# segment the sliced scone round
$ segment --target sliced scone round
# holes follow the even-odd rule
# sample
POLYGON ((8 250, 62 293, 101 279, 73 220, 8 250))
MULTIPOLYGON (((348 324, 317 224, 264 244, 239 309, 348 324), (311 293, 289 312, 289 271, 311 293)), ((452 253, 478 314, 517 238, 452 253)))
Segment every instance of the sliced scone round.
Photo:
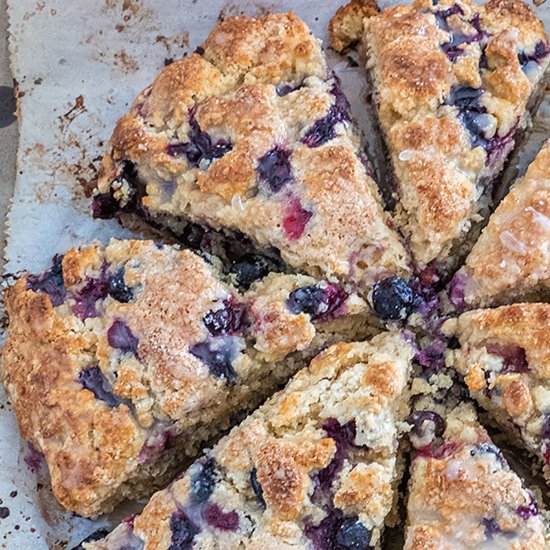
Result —
POLYGON ((203 45, 190 56, 172 63, 138 96, 129 112, 118 121, 110 142, 110 148, 103 161, 92 207, 96 218, 136 216, 192 246, 212 251, 234 262, 241 261, 234 242, 246 240, 261 252, 274 247, 287 264, 310 274, 327 276, 354 284, 367 294, 375 281, 392 276, 409 278, 410 270, 408 256, 386 213, 351 121, 350 106, 325 61, 320 44, 294 13, 249 17, 229 17, 217 24, 203 45))
POLYGON ((411 441, 415 447, 411 468, 408 499, 405 550, 455 550, 476 549, 543 550, 545 546, 544 524, 533 495, 523 484, 519 476, 510 469, 502 453, 493 443, 484 428, 479 423, 472 404, 463 403, 443 411, 436 403, 432 409, 416 409, 411 416, 411 441))
POLYGON ((458 339, 457 348, 447 351, 447 364, 455 368, 462 374, 471 394, 509 434, 512 439, 540 459, 546 479, 550 482, 550 304, 528 303, 500 307, 495 309, 477 310, 462 314, 459 318, 448 320, 441 328, 447 336, 458 339))
POLYGON ((546 73, 550 62, 550 49, 543 25, 531 8, 520 0, 492 0, 481 6, 469 0, 416 0, 410 4, 389 7, 379 14, 365 18, 362 46, 366 53, 366 66, 373 88, 374 102, 387 147, 388 163, 393 175, 397 225, 404 234, 419 267, 431 266, 448 273, 467 252, 477 237, 481 223, 489 214, 494 186, 508 156, 544 94, 546 73))
POLYGON ((550 294, 550 139, 529 166, 525 175, 518 181, 493 214, 463 266, 454 277, 449 287, 449 299, 458 311, 468 308, 501 305, 522 299, 526 301, 547 299, 550 294))
POLYGON ((3 351, 3 379, 23 434, 44 454, 50 471, 54 494, 63 506, 84 516, 107 512, 124 499, 148 495, 171 479, 176 467, 196 456, 202 445, 235 422, 234 415, 257 406, 326 345, 341 340, 365 336, 367 306, 363 300, 343 287, 301 275, 271 274, 242 294, 227 282, 215 266, 189 251, 148 241, 113 241, 105 247, 95 242, 55 258, 52 268, 39 275, 23 275, 5 294, 10 334, 3 351))
POLYGON ((356 550, 379 549, 384 525, 394 505, 401 469, 398 441, 398 425, 408 414, 408 382, 413 349, 399 334, 384 333, 365 343, 337 344, 324 351, 290 381, 288 385, 235 428, 166 489, 154 495, 141 514, 124 522, 104 539, 82 545, 88 550, 111 550, 128 549, 161 550, 180 548, 258 549, 356 550))

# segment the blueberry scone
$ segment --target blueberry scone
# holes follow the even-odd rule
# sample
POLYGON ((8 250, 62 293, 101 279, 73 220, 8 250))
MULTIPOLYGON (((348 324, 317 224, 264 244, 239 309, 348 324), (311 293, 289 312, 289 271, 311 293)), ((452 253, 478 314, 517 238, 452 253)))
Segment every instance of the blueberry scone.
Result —
POLYGON ((405 550, 445 550, 482 549, 541 550, 545 547, 544 524, 533 495, 522 483, 518 475, 510 469, 504 457, 478 422, 472 404, 463 403, 450 410, 415 410, 411 416, 411 441, 415 448, 411 466, 407 511, 407 522, 405 550))
POLYGON ((447 364, 456 368, 462 374, 471 394, 509 434, 512 438, 540 459, 546 479, 550 482, 550 342, 548 336, 550 329, 550 305, 534 303, 503 306, 495 309, 477 310, 462 314, 458 319, 448 320, 443 326, 443 331, 450 337, 458 338, 458 348, 447 351, 447 364))
MULTIPOLYGON (((246 239, 251 248, 261 251, 274 249, 288 265, 308 273, 351 282, 366 295, 375 281, 391 276, 408 277, 410 267, 407 255, 383 207, 367 161, 361 151, 358 138, 352 127, 349 104, 327 66, 318 42, 298 17, 292 13, 257 17, 229 17, 215 27, 204 44, 191 55, 166 67, 156 80, 137 97, 128 113, 118 121, 102 164, 92 207, 96 218, 136 216, 192 245, 224 256, 221 234, 233 242, 246 239)), ((230 263, 241 261, 230 251, 230 263)))
POLYGON ((507 304, 522 299, 527 301, 547 299, 550 294, 550 204, 550 141, 548 141, 528 168, 526 174, 512 188, 493 214, 463 266, 454 277, 449 287, 449 299, 458 311, 468 308, 507 304))
MULTIPOLYGON (((416 0, 411 4, 394 6, 364 19, 364 32, 362 43, 380 125, 385 138, 393 182, 391 186, 396 200, 396 223, 406 238, 419 268, 431 264, 446 273, 464 255, 477 236, 481 222, 487 216, 496 179, 520 134, 529 124, 530 116, 544 94, 544 82, 550 60, 550 49, 543 25, 528 5, 518 0, 491 0, 481 7, 468 0, 416 0)), ((356 28, 348 20, 353 14, 353 10, 345 16, 338 14, 333 22, 333 43, 337 48, 346 29, 356 28)))
POLYGON ((256 406, 330 342, 365 336, 365 302, 346 288, 301 275, 271 274, 242 294, 224 280, 217 268, 190 251, 146 241, 113 241, 105 247, 95 242, 55 258, 52 267, 40 275, 24 275, 8 289, 5 298, 9 321, 9 338, 3 350, 3 379, 24 436, 45 456, 51 475, 54 494, 65 508, 90 517, 110 510, 121 500, 150 494, 156 486, 167 482, 178 465, 197 454, 202 444, 230 425, 235 414, 256 406))
POLYGON ((324 351, 290 381, 286 388, 270 399, 195 463, 167 489, 154 495, 141 515, 125 521, 104 539, 83 545, 87 550, 180 549, 261 549, 356 550, 379 549, 385 522, 393 507, 400 470, 397 439, 398 425, 408 414, 408 376, 413 350, 399 334, 384 333, 365 343, 337 344, 324 351))

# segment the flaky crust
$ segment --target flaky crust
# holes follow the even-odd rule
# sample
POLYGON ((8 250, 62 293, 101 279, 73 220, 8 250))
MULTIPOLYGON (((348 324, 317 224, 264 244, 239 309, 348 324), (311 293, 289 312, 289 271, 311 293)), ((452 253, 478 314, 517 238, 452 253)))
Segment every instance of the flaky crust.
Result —
POLYGON ((550 250, 548 246, 550 239, 550 141, 547 141, 530 166, 523 178, 519 180, 497 208, 459 273, 456 279, 464 285, 464 301, 466 306, 476 306, 499 305, 521 297, 536 297, 538 293, 546 293, 550 285, 550 250))
POLYGON ((484 547, 529 550, 545 548, 544 527, 541 517, 535 512, 536 506, 529 491, 524 488, 520 479, 507 465, 503 456, 477 421, 473 406, 462 405, 447 415, 447 426, 439 452, 434 456, 420 450, 412 461, 408 506, 408 524, 404 549, 409 550, 453 550, 484 547))
POLYGON ((363 20, 379 13, 379 9, 375 0, 352 0, 349 3, 339 8, 331 19, 328 28, 331 47, 337 52, 341 52, 348 48, 352 47, 361 40, 363 33, 363 20))
MULTIPOLYGON (((170 527, 175 513, 181 510, 199 531, 192 541, 194 548, 311 548, 314 528, 327 516, 320 504, 320 498, 331 512, 358 519, 371 534, 370 546, 379 548, 384 521, 391 508, 396 484, 397 424, 407 413, 405 392, 413 349, 396 334, 381 334, 368 343, 335 344, 313 360, 308 368, 299 372, 284 389, 251 415, 166 490, 156 494, 147 505, 143 513, 134 520, 132 537, 144 542, 144 550, 163 550, 175 542, 175 529, 170 527), (201 465, 213 460, 216 467, 215 486, 207 500, 198 504, 193 484, 201 465), (343 426, 356 422, 353 453, 344 451, 338 435, 331 437, 327 423, 343 426), (227 514, 236 514, 238 519, 234 529, 221 530, 208 523, 209 508, 216 505, 227 514), (327 492, 317 475, 328 470, 334 473, 330 491, 323 497, 313 491, 327 492), (252 470, 260 487, 263 503, 259 502, 250 482, 252 470)), ((104 540, 86 545, 88 549, 114 549, 128 534, 128 524, 122 524, 104 540)), ((323 534, 316 537, 331 537, 330 529, 323 534)))
POLYGON ((528 6, 519 0, 501 0, 478 6, 469 0, 443 0, 435 5, 429 0, 417 0, 411 4, 387 8, 379 15, 365 19, 364 41, 367 52, 367 67, 373 83, 380 123, 385 135, 396 180, 398 223, 408 238, 415 258, 421 267, 433 261, 444 264, 452 249, 456 252, 472 227, 486 214, 490 196, 490 182, 498 173, 514 143, 513 134, 526 124, 526 109, 532 95, 538 94, 550 58, 549 54, 542 58, 531 74, 526 74, 519 63, 518 52, 532 52, 539 42, 548 43, 542 23, 528 6), (464 124, 461 109, 472 109, 472 104, 461 107, 457 94, 468 88, 481 89, 478 107, 473 108, 473 118, 488 126, 476 143, 464 124), (477 114, 484 111, 484 117, 477 119, 477 114))
POLYGON ((172 219, 183 217, 218 229, 227 228, 245 233, 260 246, 276 246, 287 263, 313 274, 323 273, 362 285, 367 293, 372 283, 390 274, 405 276, 409 273, 407 254, 382 207, 377 188, 362 162, 358 139, 350 125, 349 109, 335 79, 328 72, 320 47, 305 24, 293 13, 252 17, 230 17, 217 25, 198 52, 167 67, 135 101, 130 111, 118 121, 102 165, 95 200, 116 200, 118 212, 128 209, 136 183, 124 178, 124 167, 131 165, 137 170, 136 178, 146 191, 139 208, 142 215, 153 220, 165 215, 172 219))
POLYGON ((462 374, 471 394, 516 440, 518 436, 526 449, 537 456, 543 465, 546 478, 550 481, 550 454, 547 454, 550 444, 542 435, 550 402, 550 343, 548 339, 548 331, 550 327, 550 305, 537 303, 506 305, 495 309, 477 310, 462 314, 459 318, 450 320, 443 325, 443 331, 449 336, 458 337, 461 348, 447 351, 447 364, 456 368, 462 374))
MULTIPOLYGON (((292 290, 318 283, 314 278, 297 275, 272 274, 242 294, 223 280, 217 269, 192 252, 147 241, 113 241, 105 248, 96 242, 65 253, 55 279, 50 271, 40 276, 24 276, 7 290, 5 298, 9 322, 9 337, 3 351, 3 378, 24 438, 29 439, 45 456, 51 475, 54 494, 64 507, 83 515, 95 515, 109 510, 123 498, 147 494, 172 464, 196 453, 203 442, 229 423, 232 414, 257 404, 299 368, 302 360, 336 334, 318 332, 316 326, 331 327, 331 317, 314 321, 309 313, 292 313, 285 304, 292 290), (241 318, 221 330, 211 316, 224 320, 224 312, 241 318), (177 448, 178 437, 184 437, 185 448, 179 450, 180 456, 170 456, 170 447, 177 448)), ((367 306, 358 296, 344 294, 344 302, 333 317, 360 314, 367 306)), ((354 333, 353 323, 342 327, 354 333)))

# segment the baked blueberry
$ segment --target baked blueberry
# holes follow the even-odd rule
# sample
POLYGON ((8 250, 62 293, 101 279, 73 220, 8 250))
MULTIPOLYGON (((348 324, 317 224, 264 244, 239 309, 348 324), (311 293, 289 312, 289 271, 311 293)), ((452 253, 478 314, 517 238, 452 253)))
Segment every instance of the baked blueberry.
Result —
POLYGON ((197 526, 193 524, 183 511, 179 510, 174 512, 170 518, 171 543, 168 550, 191 550, 193 544, 193 540, 200 530, 197 526))
POLYGON ((130 353, 136 355, 138 354, 139 339, 135 336, 128 325, 121 319, 116 319, 108 330, 107 335, 108 342, 111 347, 119 350, 123 353, 130 353))
POLYGON ((431 411, 422 411, 418 410, 412 412, 407 418, 407 422, 412 426, 411 433, 421 438, 425 436, 428 429, 432 431, 435 437, 439 437, 442 436, 445 430, 446 424, 443 418, 438 413, 431 411))
POLYGON ((37 292, 43 292, 49 295, 52 306, 56 307, 62 304, 65 299, 67 292, 64 283, 62 265, 63 255, 56 255, 53 259, 51 268, 39 275, 28 275, 26 285, 27 289, 37 292))
POLYGON ((224 378, 228 384, 233 384, 236 378, 236 373, 232 365, 232 363, 236 356, 235 346, 232 338, 227 336, 214 338, 196 344, 190 348, 189 352, 207 365, 212 375, 218 378, 224 378))
POLYGON ((517 345, 509 344, 489 343, 484 346, 489 354, 500 356, 503 360, 503 365, 500 372, 504 374, 507 373, 524 373, 529 371, 525 350, 517 345))
POLYGON ((94 366, 82 370, 79 374, 78 380, 82 387, 90 391, 94 394, 95 398, 106 403, 109 407, 114 408, 118 407, 122 403, 129 405, 130 401, 119 396, 113 393, 111 384, 108 381, 101 370, 98 366, 94 366))
POLYGON ((190 499, 193 504, 199 504, 204 502, 209 499, 214 490, 216 483, 216 465, 214 459, 209 459, 203 464, 197 462, 198 471, 192 476, 190 485, 191 495, 190 499))
POLYGON ((126 303, 130 302, 133 298, 133 292, 132 288, 127 286, 125 282, 125 272, 124 268, 120 268, 115 274, 110 277, 109 282, 109 287, 108 292, 111 297, 116 300, 122 303, 126 303))
POLYGON ((334 548, 338 550, 367 550, 371 548, 370 543, 371 537, 371 533, 368 528, 360 522, 356 516, 352 517, 345 517, 340 521, 338 526, 336 529, 334 539, 334 548))
POLYGON ((255 467, 250 471, 250 480, 251 486, 258 501, 260 505, 265 509, 266 505, 263 495, 263 491, 260 483, 257 478, 257 471, 255 467))
POLYGON ((323 288, 313 285, 302 287, 291 292, 286 302, 288 309, 295 314, 305 313, 310 315, 312 319, 327 318, 338 312, 349 295, 344 289, 335 285, 330 284, 323 288))
POLYGON ((202 321, 212 336, 217 336, 224 334, 234 334, 242 331, 247 325, 247 313, 245 304, 239 304, 230 299, 223 302, 223 307, 215 310, 209 310, 202 319, 202 321))
POLYGON ((372 299, 375 312, 382 320, 403 320, 412 312, 415 305, 416 299, 415 294, 408 284, 404 279, 397 277, 390 277, 382 280, 375 284, 373 288, 372 299))
POLYGON ((240 288, 249 289, 252 283, 265 277, 272 271, 279 271, 275 265, 264 256, 250 253, 239 258, 239 260, 233 263, 230 269, 230 273, 234 274, 237 283, 240 288))
POLYGON ((291 152, 282 146, 278 145, 261 157, 258 162, 257 170, 260 180, 268 185, 269 189, 273 192, 278 192, 287 184, 292 182, 294 178, 290 161, 291 152))

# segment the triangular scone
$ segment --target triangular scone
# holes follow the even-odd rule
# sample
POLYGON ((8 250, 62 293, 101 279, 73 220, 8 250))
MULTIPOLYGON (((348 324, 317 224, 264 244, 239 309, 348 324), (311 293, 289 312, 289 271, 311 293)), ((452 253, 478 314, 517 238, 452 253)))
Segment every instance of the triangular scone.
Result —
POLYGON ((529 124, 529 111, 535 109, 544 92, 544 75, 550 62, 550 50, 543 25, 529 6, 519 0, 491 0, 481 7, 468 0, 416 0, 411 4, 394 6, 366 19, 363 42, 379 120, 384 134, 394 179, 394 191, 397 202, 397 223, 407 239, 414 257, 420 268, 432 263, 445 272, 469 250, 481 221, 488 215, 494 183, 520 132, 529 124))
POLYGON ((141 515, 124 522, 102 541, 83 545, 88 549, 114 550, 122 547, 160 550, 180 548, 204 549, 209 548, 264 550, 295 549, 316 550, 342 548, 360 550, 380 548, 382 531, 395 502, 401 467, 398 451, 398 425, 408 414, 408 380, 413 350, 399 334, 384 333, 365 343, 337 344, 324 351, 290 381, 287 386, 246 419, 168 488, 154 495, 141 515))
POLYGON ((454 277, 449 287, 449 299, 459 311, 468 308, 509 303, 513 300, 540 300, 550 296, 550 141, 548 141, 528 168, 523 178, 518 181, 493 214, 463 266, 454 277))
MULTIPOLYGON (((95 217, 110 217, 128 213, 140 216, 154 226, 167 228, 188 245, 212 251, 219 243, 218 229, 241 242, 246 235, 260 250, 274 246, 289 265, 315 275, 320 273, 359 285, 366 295, 374 282, 389 276, 407 277, 409 270, 408 256, 384 209, 352 124, 349 104, 326 63, 319 44, 307 27, 294 13, 257 17, 229 17, 217 25, 203 45, 190 56, 169 65, 135 101, 130 111, 119 120, 102 165, 93 204, 95 217), (186 227, 188 219, 201 227, 186 227)), ((232 243, 227 251, 213 250, 239 264, 242 255, 232 243)))
POLYGON ((543 521, 531 492, 523 486, 521 479, 509 467, 504 457, 478 422, 473 405, 463 403, 444 416, 434 411, 415 411, 412 416, 414 424, 411 439, 416 448, 413 452, 407 509, 407 524, 405 550, 456 550, 477 549, 542 550, 545 546, 543 521), (425 437, 429 433, 432 437, 431 441, 425 437))
POLYGON ((478 310, 462 314, 459 318, 447 321, 442 327, 446 336, 458 338, 459 348, 447 351, 447 364, 456 368, 462 374, 471 394, 516 441, 541 460, 546 479, 550 482, 550 391, 550 304, 529 303, 504 306, 496 309, 478 310))
POLYGON ((3 379, 24 436, 44 455, 50 471, 54 494, 63 506, 82 515, 95 515, 109 511, 124 498, 139 498, 168 482, 182 462, 194 458, 204 443, 231 425, 233 415, 257 406, 330 342, 365 336, 366 302, 345 288, 307 276, 273 273, 243 293, 231 286, 217 268, 190 251, 147 241, 113 241, 105 247, 95 242, 55 258, 52 268, 39 275, 23 275, 5 294, 9 337, 2 353, 3 379))

